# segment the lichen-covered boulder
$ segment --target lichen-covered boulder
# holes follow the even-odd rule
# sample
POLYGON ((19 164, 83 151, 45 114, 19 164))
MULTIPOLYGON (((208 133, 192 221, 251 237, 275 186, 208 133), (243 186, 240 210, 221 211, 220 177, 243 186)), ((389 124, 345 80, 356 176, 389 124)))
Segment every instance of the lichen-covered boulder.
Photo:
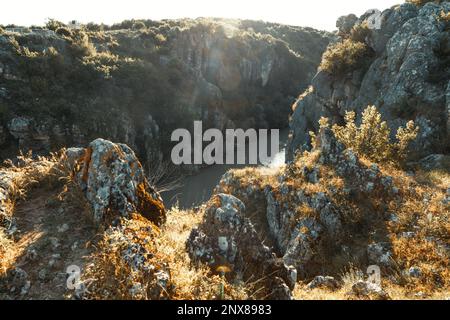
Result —
POLYGON ((366 299, 381 300, 389 300, 390 298, 389 296, 383 289, 380 285, 367 281, 360 280, 353 284, 353 285, 349 294, 352 294, 360 298, 366 299))
POLYGON ((308 289, 322 288, 326 288, 330 290, 335 290, 339 288, 340 287, 339 283, 334 277, 328 276, 317 276, 307 285, 308 289))
POLYGON ((125 217, 132 213, 138 212, 156 224, 162 223, 165 219, 165 209, 161 198, 155 189, 149 185, 141 165, 134 152, 127 146, 123 144, 118 144, 102 139, 97 139, 92 142, 78 161, 75 169, 77 181, 84 192, 94 211, 94 220, 98 223, 115 218, 119 216, 125 217))
POLYGON ((314 148, 311 152, 301 155, 274 175, 263 168, 252 170, 247 169, 231 171, 224 175, 216 191, 231 194, 242 199, 247 207, 251 208, 249 217, 256 228, 286 265, 295 267, 299 278, 310 281, 314 277, 324 273, 334 275, 347 266, 349 262, 365 265, 376 264, 385 269, 391 268, 392 250, 388 245, 373 245, 387 241, 384 227, 388 218, 391 214, 383 203, 391 201, 401 201, 405 191, 392 176, 387 175, 378 165, 368 163, 359 159, 357 155, 338 141, 330 128, 321 128, 317 135, 314 148), (384 205, 373 206, 374 201, 384 205))
POLYGON ((250 219, 245 216, 245 205, 234 196, 226 194, 216 194, 208 203, 202 223, 190 233, 186 246, 192 261, 206 263, 214 270, 221 270, 225 267, 230 272, 226 274, 227 278, 237 280, 262 279, 258 285, 264 287, 259 294, 275 299, 290 299, 292 290, 296 281, 296 270, 285 265, 281 259, 277 259, 273 251, 262 243, 250 219))

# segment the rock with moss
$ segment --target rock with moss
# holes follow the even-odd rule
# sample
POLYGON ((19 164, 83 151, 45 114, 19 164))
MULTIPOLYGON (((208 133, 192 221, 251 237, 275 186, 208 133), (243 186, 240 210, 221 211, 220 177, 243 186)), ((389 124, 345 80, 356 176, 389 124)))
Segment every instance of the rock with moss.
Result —
POLYGON ((132 213, 140 213, 156 224, 162 223, 165 219, 165 209, 160 195, 148 182, 141 164, 132 150, 124 144, 116 144, 110 141, 102 139, 97 139, 90 143, 84 154, 77 162, 76 173, 77 180, 93 209, 95 222, 99 223, 120 217, 125 217, 132 213))
POLYGON ((365 299, 382 300, 388 300, 391 298, 390 297, 383 288, 379 285, 378 284, 367 281, 360 280, 353 284, 350 294, 356 295, 357 297, 365 299))
POLYGON ((389 268, 391 253, 378 252, 376 247, 368 247, 367 242, 353 240, 357 233, 361 239, 368 236, 357 227, 372 224, 384 224, 384 214, 373 214, 366 210, 374 205, 370 202, 382 199, 399 200, 399 190, 392 177, 383 173, 377 164, 366 165, 352 150, 346 148, 335 136, 331 129, 323 127, 316 136, 313 150, 307 155, 300 156, 277 175, 277 182, 261 183, 257 181, 265 178, 258 177, 252 186, 248 177, 251 173, 240 178, 227 172, 216 191, 227 192, 244 199, 246 205, 252 208, 251 220, 258 228, 259 233, 263 234, 285 264, 294 266, 297 270, 299 279, 309 279, 325 271, 333 275, 336 269, 343 268, 349 260, 363 264, 375 263, 389 268), (328 185, 330 177, 341 180, 342 186, 328 185))
POLYGON ((250 220, 246 215, 245 205, 234 196, 226 194, 216 194, 209 202, 206 208, 204 219, 198 228, 193 229, 186 244, 191 259, 196 262, 206 263, 216 272, 225 275, 228 279, 233 281, 237 280, 246 281, 250 279, 261 280, 254 289, 259 291, 258 295, 265 296, 274 299, 291 299, 291 291, 294 287, 296 279, 296 270, 285 265, 281 259, 277 259, 274 252, 268 247, 263 244, 250 220))

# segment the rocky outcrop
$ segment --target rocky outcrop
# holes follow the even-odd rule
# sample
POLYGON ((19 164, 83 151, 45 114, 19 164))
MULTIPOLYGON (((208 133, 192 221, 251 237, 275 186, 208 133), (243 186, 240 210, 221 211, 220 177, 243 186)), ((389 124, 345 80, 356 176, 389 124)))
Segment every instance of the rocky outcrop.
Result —
POLYGON ((91 263, 83 275, 82 281, 88 285, 80 294, 80 298, 87 299, 97 299, 101 297, 105 299, 118 299, 149 300, 168 299, 172 293, 173 286, 171 282, 170 269, 168 264, 156 258, 156 249, 155 242, 159 234, 159 229, 152 223, 138 214, 132 214, 126 218, 119 218, 117 225, 107 228, 99 245, 98 251, 93 254, 91 263), (102 274, 104 278, 98 277, 102 274))
MULTIPOLYGON (((341 123, 346 111, 354 111, 358 114, 369 105, 375 105, 380 111, 393 132, 412 118, 421 128, 416 144, 412 147, 420 156, 433 151, 443 152, 448 146, 448 93, 450 66, 448 61, 449 45, 449 22, 441 18, 441 14, 450 12, 450 6, 448 2, 437 3, 429 2, 420 8, 411 3, 407 3, 385 10, 380 17, 380 28, 369 29, 367 35, 363 41, 375 54, 365 65, 369 65, 344 74, 331 74, 320 69, 312 81, 312 88, 301 96, 294 105, 295 110, 291 122, 291 135, 288 148, 288 159, 292 160, 297 149, 309 149, 308 132, 318 130, 318 121, 321 116, 328 117, 334 122, 341 123)), ((363 22, 368 16, 363 16, 357 21, 353 18, 341 18, 338 24, 347 36, 351 22, 355 25, 363 22)))
MULTIPOLYGON (((324 192, 311 193, 292 187, 282 175, 280 187, 274 190, 266 186, 267 202, 267 219, 269 228, 286 263, 293 265, 299 270, 299 274, 304 276, 313 273, 319 263, 318 257, 326 255, 326 251, 333 247, 340 252, 338 248, 345 240, 345 218, 342 214, 342 208, 331 195, 324 192), (310 208, 316 214, 296 218, 296 210, 292 203, 310 208), (296 223, 292 224, 293 219, 296 219, 296 223)), ((313 184, 318 184, 323 166, 331 166, 338 176, 344 177, 347 182, 344 192, 349 195, 356 195, 360 197, 365 197, 395 196, 399 191, 393 184, 392 177, 382 175, 378 167, 374 165, 368 168, 360 162, 358 158, 350 149, 346 149, 334 136, 330 129, 322 128, 317 138, 315 151, 320 155, 315 166, 311 168, 305 167, 301 168, 300 173, 303 179, 313 184)))
POLYGON ((373 206, 368 199, 398 199, 399 191, 391 176, 383 174, 378 166, 374 164, 368 166, 362 163, 352 150, 346 148, 336 139, 330 128, 321 128, 315 142, 316 148, 311 151, 311 160, 304 164, 297 159, 297 163, 289 165, 276 176, 277 181, 266 184, 257 181, 243 182, 229 173, 224 176, 216 192, 228 192, 243 199, 253 210, 252 221, 257 224, 259 232, 267 238, 266 242, 271 244, 278 257, 282 259, 286 265, 291 265, 296 268, 300 279, 308 279, 325 270, 332 274, 345 265, 346 258, 361 263, 371 263, 386 267, 391 266, 392 253, 387 245, 367 239, 358 243, 352 239, 357 235, 362 238, 368 236, 363 234, 359 235, 357 225, 374 224, 383 224, 383 215, 364 212, 359 216, 357 207, 373 206), (329 172, 333 172, 333 178, 342 179, 343 186, 330 185, 328 189, 324 186, 326 179, 330 179, 329 172), (345 206, 355 206, 351 210, 345 206), (335 262, 340 260, 344 265, 335 262), (353 219, 348 217, 354 215, 353 219))
POLYGON ((240 200, 233 196, 225 194, 216 194, 209 202, 201 225, 192 231, 187 242, 187 248, 192 261, 206 263, 219 273, 223 272, 231 280, 263 279, 255 290, 261 291, 260 287, 264 288, 264 292, 258 292, 259 295, 274 299, 290 299, 291 291, 294 287, 297 275, 295 269, 287 266, 280 260, 276 258, 274 252, 262 243, 252 223, 246 215, 245 205, 240 200))
MULTIPOLYGON (((165 220, 165 208, 159 195, 148 182, 145 176, 144 171, 134 152, 127 146, 123 144, 116 144, 103 139, 98 139, 91 142, 81 158, 77 161, 75 170, 77 180, 93 209, 94 215, 94 220, 98 223, 121 217, 126 217, 132 213, 139 213, 158 225, 165 220)), ((70 149, 71 158, 80 151, 70 149)))

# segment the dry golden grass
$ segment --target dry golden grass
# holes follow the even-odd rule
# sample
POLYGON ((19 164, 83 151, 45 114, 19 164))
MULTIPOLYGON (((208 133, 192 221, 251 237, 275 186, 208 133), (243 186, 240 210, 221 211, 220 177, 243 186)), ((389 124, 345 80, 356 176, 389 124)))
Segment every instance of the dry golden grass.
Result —
POLYGON ((13 242, 7 237, 3 230, 3 229, 0 228, 0 278, 4 275, 11 265, 13 258, 14 255, 11 249, 12 249, 13 242))
POLYGON ((156 242, 156 246, 157 256, 169 264, 172 282, 175 287, 174 293, 171 299, 194 299, 199 300, 220 299, 245 299, 249 297, 243 284, 231 284, 225 281, 218 275, 213 275, 210 269, 204 265, 197 268, 193 266, 186 251, 186 241, 192 229, 201 222, 203 215, 203 210, 196 211, 190 210, 183 211, 175 207, 167 213, 167 221, 161 231, 161 233, 156 242), (224 285, 224 295, 220 297, 220 286, 224 285))
MULTIPOLYGON (((90 263, 83 275, 90 291, 90 299, 252 299, 252 283, 229 283, 206 266, 193 266, 186 251, 186 242, 192 229, 202 222, 204 207, 197 211, 173 208, 167 212, 167 221, 160 229, 139 214, 135 214, 130 219, 122 220, 123 230, 99 231, 99 242, 93 242, 94 254, 89 258, 90 263), (123 251, 134 243, 142 245, 147 255, 143 264, 155 266, 155 270, 167 270, 170 274, 170 280, 166 289, 162 290, 155 281, 153 273, 134 270, 123 260, 123 251), (130 290, 138 283, 145 289, 133 295, 130 290)), ((379 164, 382 176, 391 176, 398 189, 398 197, 371 197, 370 201, 372 213, 379 220, 373 221, 372 230, 376 230, 380 219, 391 246, 395 265, 382 276, 383 287, 392 299, 442 299, 450 296, 450 262, 439 243, 450 244, 450 207, 443 202, 450 182, 450 173, 444 169, 428 171, 419 170, 412 177, 393 165, 379 164), (409 277, 403 272, 411 267, 420 267, 422 275, 416 278, 409 277), (394 213, 399 220, 394 223, 382 219, 385 212, 394 213), (414 238, 401 237, 401 232, 415 231, 414 238)), ((264 188, 270 186, 276 199, 293 207, 295 214, 294 219, 317 216, 317 212, 306 204, 292 198, 300 190, 306 195, 312 196, 320 191, 326 193, 338 208, 345 223, 351 224, 367 214, 368 207, 362 206, 343 191, 346 182, 331 167, 319 164, 320 151, 305 152, 295 160, 294 164, 275 169, 265 168, 248 168, 231 171, 232 178, 229 185, 221 185, 221 192, 228 192, 241 198, 251 189, 257 195, 264 195, 264 188), (319 179, 317 183, 308 182, 301 174, 304 167, 308 169, 319 168, 319 179), (282 195, 280 190, 282 184, 294 192, 282 195)), ((76 202, 84 195, 73 188, 69 170, 57 155, 47 158, 32 159, 26 156, 21 157, 20 165, 0 170, 9 172, 13 177, 10 202, 6 203, 9 214, 13 215, 15 201, 25 198, 32 186, 51 187, 61 182, 63 193, 55 196, 76 202)), ((308 290, 305 283, 299 282, 294 291, 295 299, 357 299, 349 293, 353 284, 362 277, 362 273, 354 268, 348 269, 348 262, 344 268, 336 268, 343 287, 335 291, 320 289, 308 290)), ((11 267, 16 248, 13 243, 0 228, 0 276, 11 267)), ((263 240, 268 233, 264 227, 266 204, 258 198, 251 203, 246 203, 250 216, 263 240)), ((369 168, 373 163, 362 157, 360 162, 369 168)))
POLYGON ((218 275, 214 275, 208 267, 204 266, 197 267, 192 264, 185 248, 186 242, 192 228, 200 222, 203 214, 174 208, 167 213, 167 221, 160 230, 149 221, 138 214, 133 215, 130 219, 123 219, 121 223, 125 231, 111 230, 106 231, 90 258, 91 262, 84 274, 89 293, 86 298, 93 299, 183 299, 192 300, 231 299, 244 299, 248 297, 243 286, 228 283, 218 275), (169 272, 170 280, 165 290, 156 283, 153 275, 155 271, 135 270, 123 259, 123 251, 135 244, 139 244, 144 248, 147 255, 143 264, 147 266, 153 266, 156 270, 163 269, 169 272), (137 285, 144 289, 137 296, 129 290, 137 285))
MULTIPOLYGON (((59 155, 53 154, 48 157, 39 157, 33 160, 31 153, 18 155, 18 165, 9 164, 9 167, 0 168, 0 172, 11 178, 11 180, 6 191, 8 194, 7 199, 0 204, 5 210, 6 218, 11 218, 17 201, 25 199, 29 190, 34 186, 38 185, 47 187, 53 185, 58 182, 59 178, 63 176, 67 176, 62 167, 58 166, 59 160, 59 155)), ((0 276, 4 274, 11 266, 12 261, 17 255, 18 248, 15 247, 15 243, 8 237, 0 225, 0 276)))
MULTIPOLYGON (((351 267, 343 273, 339 279, 343 285, 338 289, 332 290, 325 288, 321 288, 309 289, 305 283, 298 283, 293 292, 294 299, 299 300, 356 300, 361 298, 352 294, 352 288, 353 284, 360 280, 367 280, 363 272, 354 267, 351 267)), ((435 300, 445 300, 449 298, 450 292, 448 289, 439 289, 432 292, 418 290, 421 288, 412 288, 407 286, 395 284, 388 279, 381 278, 381 285, 383 289, 389 296, 393 300, 420 300, 424 299, 435 300)))
POLYGON ((14 203, 18 200, 25 199, 28 191, 34 186, 38 185, 41 187, 52 187, 62 179, 69 176, 69 173, 63 158, 64 150, 62 150, 60 154, 52 154, 47 157, 39 157, 35 159, 33 158, 31 153, 18 155, 18 165, 11 165, 7 168, 0 168, 0 171, 5 173, 12 178, 12 180, 9 191, 10 195, 7 203, 1 205, 7 205, 9 214, 12 214, 14 207, 14 203))
MULTIPOLYGON (((280 189, 279 175, 285 175, 283 184, 288 186, 290 190, 300 190, 307 195, 312 195, 318 192, 325 192, 339 209, 342 218, 350 225, 367 218, 369 209, 373 217, 371 230, 385 230, 387 239, 391 243, 394 262, 394 266, 384 271, 383 286, 392 299, 441 299, 450 297, 450 278, 448 254, 444 252, 443 245, 450 243, 450 208, 444 201, 450 180, 450 172, 444 168, 428 171, 418 170, 415 175, 409 175, 394 165, 385 163, 377 164, 382 175, 392 177, 394 185, 398 188, 398 196, 370 196, 366 199, 357 198, 353 199, 343 191, 346 182, 330 166, 318 165, 320 173, 318 183, 308 183, 301 174, 303 167, 310 169, 317 167, 320 152, 302 153, 293 164, 283 167, 281 171, 268 176, 261 175, 258 169, 245 169, 233 171, 233 183, 224 189, 236 195, 250 186, 262 191, 267 184, 273 187, 273 193, 278 202, 295 204, 297 200, 291 201, 291 192, 282 197, 280 189), (414 278, 405 275, 409 268, 414 266, 420 268, 422 273, 420 277, 414 278), (386 221, 383 217, 386 213, 394 213, 398 219, 397 223, 386 221), (401 237, 401 233, 414 231, 414 238, 401 237)), ((300 283, 295 290, 294 294, 297 299, 355 299, 356 297, 347 294, 358 278, 346 273, 342 278, 344 286, 336 292, 322 289, 308 290, 304 284, 300 283)), ((303 203, 293 208, 297 218, 315 216, 316 212, 303 203)), ((361 156, 360 161, 366 167, 370 167, 375 163, 361 156)))
POLYGON ((127 300, 134 299, 159 299, 170 295, 155 283, 154 273, 164 268, 163 261, 157 261, 152 254, 155 252, 155 239, 160 233, 159 228, 139 214, 134 214, 128 219, 121 219, 120 228, 110 228, 105 231, 102 238, 98 243, 94 245, 95 249, 93 253, 89 258, 90 263, 87 267, 83 276, 89 292, 86 298, 93 299, 123 299, 127 300), (126 262, 124 255, 126 251, 130 254, 140 254, 144 260, 140 262, 139 268, 134 268, 132 263, 126 262), (133 291, 133 287, 142 289, 133 291), (153 288, 157 288, 156 292, 153 288))

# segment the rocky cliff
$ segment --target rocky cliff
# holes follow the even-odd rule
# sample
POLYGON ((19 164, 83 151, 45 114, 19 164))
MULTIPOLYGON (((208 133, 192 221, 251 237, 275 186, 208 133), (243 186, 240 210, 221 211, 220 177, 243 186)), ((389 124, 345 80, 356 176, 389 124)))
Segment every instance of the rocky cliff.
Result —
POLYGON ((307 86, 329 41, 329 34, 311 29, 248 21, 201 19, 191 20, 143 21, 140 26, 123 24, 98 30, 91 25, 84 26, 82 30, 68 28, 61 24, 49 25, 47 29, 23 30, 19 33, 6 29, 0 36, 0 141, 3 157, 13 155, 18 149, 44 152, 64 146, 83 146, 93 139, 101 137, 123 142, 133 147, 143 160, 160 160, 170 148, 170 134, 174 128, 191 127, 194 120, 204 120, 204 126, 220 128, 246 127, 273 128, 284 127, 289 113, 289 107, 298 91, 307 86))
POLYGON ((296 150, 308 148, 310 143, 308 131, 318 129, 318 121, 322 116, 331 118, 334 123, 342 123, 346 111, 354 111, 358 114, 369 105, 374 105, 379 109, 391 128, 396 128, 413 119, 420 127, 419 139, 413 147, 420 156, 431 152, 440 153, 448 152, 449 128, 450 49, 449 42, 450 23, 448 18, 450 7, 449 2, 444 1, 439 4, 429 2, 422 6, 406 3, 385 10, 378 16, 374 26, 368 26, 370 16, 366 14, 358 18, 353 15, 340 18, 337 24, 341 39, 324 54, 321 67, 312 81, 312 86, 295 102, 291 123, 291 134, 287 157, 292 160, 296 150))

